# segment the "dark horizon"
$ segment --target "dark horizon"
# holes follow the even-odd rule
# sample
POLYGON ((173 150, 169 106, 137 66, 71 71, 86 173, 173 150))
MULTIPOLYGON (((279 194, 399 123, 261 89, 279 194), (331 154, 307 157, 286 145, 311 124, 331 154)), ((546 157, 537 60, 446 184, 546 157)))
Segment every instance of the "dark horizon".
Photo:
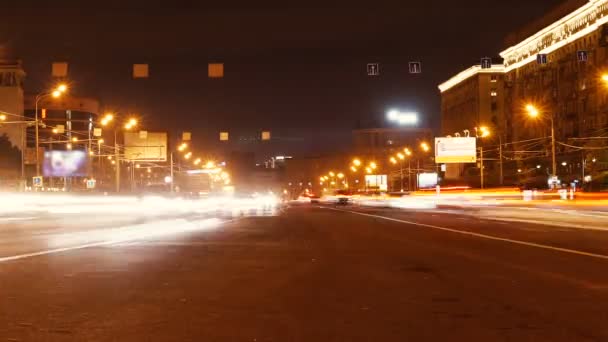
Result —
POLYGON ((26 92, 35 92, 51 82, 50 69, 52 61, 69 61, 69 77, 74 95, 98 97, 107 108, 132 111, 141 114, 147 130, 166 129, 176 135, 182 131, 192 131, 195 142, 202 149, 217 151, 219 130, 230 130, 234 139, 239 136, 254 137, 261 129, 273 132, 273 142, 265 146, 242 146, 238 149, 253 150, 261 154, 305 154, 345 150, 350 142, 351 130, 360 123, 381 119, 385 111, 392 107, 419 111, 425 125, 438 131, 440 107, 437 85, 485 56, 497 56, 508 34, 537 19, 562 1, 548 0, 540 2, 513 1, 508 4, 493 4, 496 15, 487 14, 485 3, 478 1, 445 2, 435 1, 406 6, 390 2, 375 4, 372 10, 363 6, 325 7, 312 4, 287 9, 271 5, 254 7, 234 4, 236 9, 183 2, 163 8, 141 7, 141 2, 110 2, 103 7, 81 10, 74 1, 61 1, 28 8, 27 1, 3 13, 4 36, 0 40, 13 48, 13 54, 23 60, 27 75, 26 92), (134 63, 150 63, 150 79, 132 80, 130 67, 134 63), (225 78, 207 79, 207 62, 225 62, 225 78), (376 78, 365 76, 365 65, 371 62, 381 63, 381 76, 376 78), (408 61, 422 61, 423 74, 418 75, 407 74, 408 61))

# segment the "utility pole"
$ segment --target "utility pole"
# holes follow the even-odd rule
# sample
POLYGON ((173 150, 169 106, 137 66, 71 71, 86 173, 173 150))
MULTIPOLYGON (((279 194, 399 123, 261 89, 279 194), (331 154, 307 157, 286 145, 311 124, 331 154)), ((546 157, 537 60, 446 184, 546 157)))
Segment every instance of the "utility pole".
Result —
POLYGON ((480 149, 480 181, 481 189, 484 189, 484 173, 483 154, 483 146, 481 146, 480 149))
POLYGON ((411 158, 409 158, 408 161, 408 192, 411 192, 411 186, 412 188, 411 181, 411 158))
POLYGON ((500 185, 503 186, 504 184, 503 164, 503 156, 502 141, 502 137, 499 133, 499 171, 500 185))
POLYGON ((551 133, 552 153, 552 176, 555 177, 557 176, 556 154, 555 138, 555 134, 554 123, 553 112, 551 115, 551 133))
POLYGON ((115 160, 115 184, 116 188, 115 189, 116 193, 120 193, 120 166, 119 153, 119 149, 117 139, 117 134, 118 128, 115 128, 114 133, 114 140, 115 160))
POLYGON ((173 152, 171 152, 170 157, 170 174, 171 180, 170 184, 171 188, 169 192, 174 193, 174 165, 173 152))

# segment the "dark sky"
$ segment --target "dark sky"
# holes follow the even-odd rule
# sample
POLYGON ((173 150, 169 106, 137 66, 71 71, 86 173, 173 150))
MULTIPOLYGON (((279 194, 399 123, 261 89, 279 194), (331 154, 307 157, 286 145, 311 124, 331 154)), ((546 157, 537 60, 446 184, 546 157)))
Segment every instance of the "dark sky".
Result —
POLYGON ((74 94, 99 97, 106 107, 139 112, 149 129, 169 129, 173 133, 190 130, 201 149, 215 150, 218 131, 228 129, 233 136, 254 136, 262 129, 271 130, 276 141, 262 149, 256 143, 248 147, 262 152, 275 154, 332 151, 344 148, 350 141, 350 131, 360 122, 382 117, 387 108, 395 107, 419 111, 429 127, 438 128, 440 106, 437 85, 462 69, 476 63, 482 56, 497 56, 508 33, 534 20, 558 4, 560 0, 460 1, 370 1, 362 4, 351 2, 305 2, 300 4, 223 1, 173 1, 161 3, 150 1, 45 1, 20 0, 0 13, 0 41, 10 44, 13 53, 24 61, 28 78, 26 89, 32 93, 50 83, 50 62, 64 60, 70 63, 70 77, 74 94), (131 63, 150 63, 151 79, 131 80, 131 63), (225 62, 225 79, 215 80, 205 77, 209 61, 225 62), (371 79, 364 74, 367 62, 381 62, 381 77, 371 79), (407 63, 413 60, 423 61, 423 74, 414 76, 407 73, 407 63))

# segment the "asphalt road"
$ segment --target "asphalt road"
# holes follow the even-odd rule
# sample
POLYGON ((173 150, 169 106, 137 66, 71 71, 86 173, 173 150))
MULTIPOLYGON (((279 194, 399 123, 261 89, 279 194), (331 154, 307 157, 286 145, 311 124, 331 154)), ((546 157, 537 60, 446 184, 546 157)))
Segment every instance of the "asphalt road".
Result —
POLYGON ((114 230, 103 234, 105 221, 83 228, 71 220, 49 223, 49 217, 37 217, 3 222, 0 228, 0 341, 436 341, 608 341, 608 232, 481 219, 456 212, 419 211, 300 205, 270 215, 258 212, 251 216, 191 217, 177 221, 173 218, 155 218, 153 222, 129 222, 133 225, 154 223, 157 230, 145 226, 148 233, 115 239, 114 230), (177 226, 168 232, 162 228, 177 226))

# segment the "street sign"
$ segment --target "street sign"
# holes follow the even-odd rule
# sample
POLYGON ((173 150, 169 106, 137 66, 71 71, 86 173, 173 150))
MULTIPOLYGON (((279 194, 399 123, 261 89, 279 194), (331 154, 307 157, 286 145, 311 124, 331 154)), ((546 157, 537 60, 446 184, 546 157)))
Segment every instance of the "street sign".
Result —
POLYGON ((46 119, 47 114, 47 110, 44 108, 42 109, 41 110, 41 117, 42 119, 46 119))
POLYGON ((89 189, 94 189, 96 186, 96 180, 94 179, 87 179, 86 182, 86 188, 89 189))
POLYGON ((191 132, 183 132, 182 135, 182 141, 191 141, 191 132))
POLYGON ((485 58, 481 58, 481 64, 480 62, 481 69, 488 69, 492 68, 492 59, 488 57, 483 57, 485 58))
POLYGON ((261 135, 261 139, 264 141, 272 140, 271 139, 271 132, 269 131, 263 131, 261 135))
POLYGON ((52 63, 52 76, 55 77, 67 77, 68 71, 68 63, 66 62, 56 62, 52 63))
POLYGON ((537 64, 542 65, 547 64, 548 62, 547 54, 538 54, 537 57, 537 64))
POLYGON ((420 74, 422 71, 421 66, 421 62, 409 62, 409 73, 412 74, 420 74))
POLYGON ((167 132, 151 132, 143 131, 141 132, 124 132, 125 150, 125 158, 131 161, 167 161, 167 132))
POLYGON ((441 138, 435 138, 435 159, 436 163, 474 163, 477 161, 476 156, 476 137, 450 137, 452 138, 443 137, 441 138))
POLYGON ((43 186, 43 177, 39 176, 35 176, 32 178, 33 182, 33 186, 39 188, 43 186))
POLYGON ((379 64, 377 63, 368 63, 367 66, 367 75, 370 76, 379 76, 380 73, 379 68, 379 64))
POLYGON ((588 52, 585 50, 581 50, 577 51, 577 60, 580 62, 587 62, 588 58, 588 52))
POLYGON ((148 78, 149 76, 149 65, 147 64, 133 64, 133 78, 148 78))
POLYGON ((55 128, 56 129, 58 134, 64 134, 65 132, 65 126, 63 125, 56 125, 55 128))
POLYGON ((93 136, 98 137, 102 136, 102 129, 100 128, 94 128, 93 131, 93 136))
POLYGON ((220 132, 220 136, 219 137, 220 141, 228 141, 229 139, 229 132, 220 132))

